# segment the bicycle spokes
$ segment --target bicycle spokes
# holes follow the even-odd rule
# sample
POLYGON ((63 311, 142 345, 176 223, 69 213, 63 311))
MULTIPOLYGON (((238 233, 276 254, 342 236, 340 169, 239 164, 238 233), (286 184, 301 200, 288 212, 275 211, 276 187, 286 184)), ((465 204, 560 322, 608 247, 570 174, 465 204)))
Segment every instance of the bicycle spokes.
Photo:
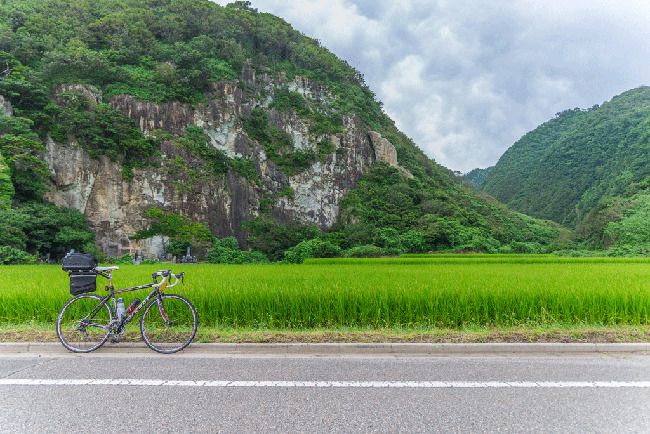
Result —
POLYGON ((57 333, 64 346, 72 351, 79 352, 88 352, 102 345, 108 337, 109 333, 109 329, 112 319, 111 313, 107 305, 101 303, 101 298, 93 294, 85 294, 75 298, 66 304, 60 313, 57 320, 57 333))
POLYGON ((198 322, 196 312, 190 302, 183 297, 171 294, 162 294, 155 302, 150 304, 145 310, 141 322, 141 330, 143 338, 149 347, 159 352, 168 353, 179 351, 189 344, 195 335, 198 322))

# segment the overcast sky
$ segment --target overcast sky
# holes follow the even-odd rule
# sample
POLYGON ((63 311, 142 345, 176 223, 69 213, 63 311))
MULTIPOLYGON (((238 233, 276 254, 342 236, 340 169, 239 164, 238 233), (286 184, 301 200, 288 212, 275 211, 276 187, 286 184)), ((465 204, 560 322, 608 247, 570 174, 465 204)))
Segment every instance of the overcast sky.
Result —
MULTIPOLYGON (((465 172, 494 165, 505 150, 523 135, 563 110, 576 107, 588 108, 632 88, 650 84, 650 0, 267 0, 252 0, 252 6, 283 18, 299 31, 313 38, 363 74, 368 85, 384 104, 384 110, 409 137, 429 156, 450 169, 465 172)), ((230 1, 216 0, 218 4, 225 5, 230 1)))

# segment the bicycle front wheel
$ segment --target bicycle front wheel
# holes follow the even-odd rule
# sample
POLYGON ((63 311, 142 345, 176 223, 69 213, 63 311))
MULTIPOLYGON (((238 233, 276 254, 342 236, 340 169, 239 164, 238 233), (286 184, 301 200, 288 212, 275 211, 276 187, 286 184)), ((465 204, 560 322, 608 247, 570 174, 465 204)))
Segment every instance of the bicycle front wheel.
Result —
POLYGON ((194 339, 198 324, 198 319, 196 311, 192 304, 182 296, 174 294, 162 294, 146 307, 142 316, 140 326, 143 339, 150 348, 160 353, 169 354, 182 350, 194 339))
POLYGON ((113 318, 112 312, 107 303, 100 304, 102 298, 94 294, 82 294, 68 301, 58 315, 56 325, 57 334, 64 347, 73 352, 85 353, 93 351, 105 343, 109 336, 110 330, 110 324, 113 318))

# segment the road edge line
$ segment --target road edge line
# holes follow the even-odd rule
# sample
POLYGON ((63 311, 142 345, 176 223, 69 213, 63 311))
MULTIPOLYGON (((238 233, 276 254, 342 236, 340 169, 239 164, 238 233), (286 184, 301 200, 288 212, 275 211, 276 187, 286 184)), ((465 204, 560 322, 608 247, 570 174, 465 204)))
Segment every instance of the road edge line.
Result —
MULTIPOLYGON (((181 353, 186 354, 216 354, 231 355, 262 354, 291 356, 306 355, 416 355, 423 356, 473 354, 575 354, 598 353, 623 353, 650 354, 650 343, 193 343, 181 353)), ((23 354, 72 354, 59 343, 9 342, 0 342, 0 355, 23 354)), ((98 355, 121 353, 128 354, 153 353, 143 342, 131 343, 107 344, 93 353, 98 355)))

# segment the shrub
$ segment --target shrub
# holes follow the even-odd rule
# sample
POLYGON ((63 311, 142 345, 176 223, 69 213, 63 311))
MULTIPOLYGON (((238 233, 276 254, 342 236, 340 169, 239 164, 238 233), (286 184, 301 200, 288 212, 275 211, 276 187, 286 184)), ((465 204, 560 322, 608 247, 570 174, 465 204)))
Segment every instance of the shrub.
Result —
POLYGON ((133 264, 133 259, 129 254, 125 254, 115 260, 115 262, 116 264, 121 265, 129 265, 133 264))
POLYGON ((409 253, 423 253, 427 251, 427 246, 423 234, 414 230, 410 230, 400 236, 400 241, 405 251, 409 253))
POLYGON ((275 100, 268 106, 271 108, 275 108, 281 111, 286 111, 291 108, 299 115, 305 115, 309 114, 309 109, 303 96, 299 92, 291 91, 286 87, 283 87, 275 90, 274 94, 275 100))
POLYGON ((615 246, 604 252, 605 256, 618 257, 646 257, 650 256, 650 243, 645 243, 643 244, 630 244, 615 246))
POLYGON ((344 252, 344 257, 350 258, 373 257, 380 257, 384 255, 384 250, 374 245, 364 245, 362 246, 354 247, 344 252))
POLYGON ((215 241, 214 247, 208 251, 205 260, 210 263, 233 264, 267 263, 268 259, 265 255, 259 252, 241 251, 235 237, 227 237, 215 241))
POLYGON ((503 246, 502 246, 497 249, 497 253, 502 254, 508 254, 515 253, 510 245, 505 245, 503 246))
POLYGON ((239 243, 235 237, 224 237, 226 238, 218 239, 215 243, 215 247, 220 247, 226 249, 235 250, 239 251, 240 249, 239 243))
POLYGON ((229 264, 245 264, 268 263, 268 259, 263 253, 258 252, 231 250, 216 250, 214 252, 211 250, 206 257, 206 262, 212 263, 229 264))
POLYGON ((259 218, 249 221, 243 223, 243 227, 249 231, 251 236, 248 241, 252 246, 254 250, 258 251, 264 254, 272 261, 281 261, 284 257, 284 252, 303 241, 313 239, 319 237, 320 233, 315 225, 306 225, 296 222, 291 222, 286 225, 279 225, 273 221, 266 222, 259 218))
POLYGON ((168 245, 166 246, 165 251, 179 258, 186 255, 188 246, 192 251, 194 246, 187 240, 175 239, 177 240, 170 241, 168 245))
POLYGON ((404 252, 404 248, 400 237, 396 229, 392 228, 382 228, 378 230, 373 244, 384 249, 396 252, 398 254, 404 252))
POLYGON ((37 262, 37 257, 26 252, 9 246, 0 246, 0 264, 5 265, 29 264, 33 264, 37 262))
POLYGON ((346 225, 340 232, 336 233, 328 234, 328 237, 336 237, 338 245, 344 249, 348 249, 354 247, 372 244, 374 242, 376 235, 376 228, 369 224, 360 222, 346 225))
MULTIPOLYGON (((457 251, 468 251, 490 253, 497 253, 501 247, 501 243, 492 237, 475 234, 467 243, 460 246, 453 250, 457 251)), ((522 244, 537 244, 535 243, 519 243, 522 244)), ((540 249, 538 253, 541 253, 541 244, 540 249)), ((531 246, 529 250, 534 250, 531 246)), ((520 249, 524 250, 527 248, 522 248, 520 249)), ((528 253, 535 253, 533 252, 525 252, 528 253)))
POLYGON ((511 242, 510 246, 512 250, 512 253, 525 254, 534 254, 543 253, 544 249, 542 245, 538 243, 534 242, 511 242))
POLYGON ((294 263, 302 263, 305 259, 314 258, 329 258, 339 256, 341 252, 341 248, 327 241, 317 238, 310 240, 304 241, 291 248, 285 252, 284 257, 285 262, 294 263))

